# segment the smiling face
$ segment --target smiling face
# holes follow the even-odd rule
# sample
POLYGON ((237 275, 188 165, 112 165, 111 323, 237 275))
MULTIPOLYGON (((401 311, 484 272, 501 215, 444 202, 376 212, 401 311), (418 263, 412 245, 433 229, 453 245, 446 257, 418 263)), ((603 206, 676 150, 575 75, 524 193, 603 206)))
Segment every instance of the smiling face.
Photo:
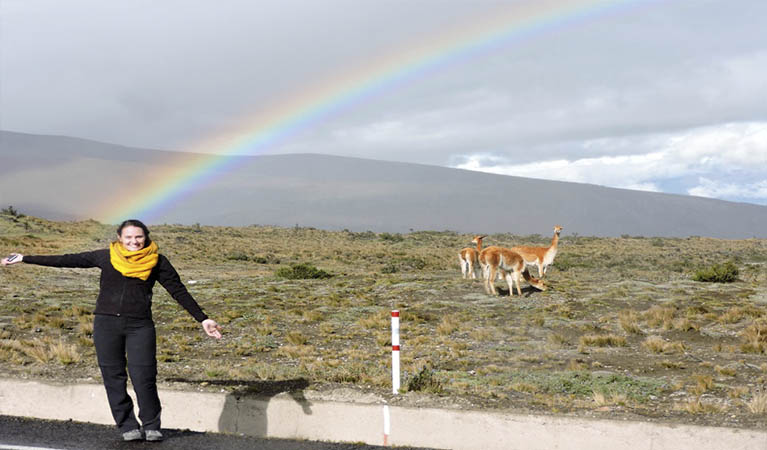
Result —
POLYGON ((121 230, 121 234, 118 235, 118 240, 127 251, 136 251, 144 248, 146 241, 146 236, 142 228, 134 226, 126 226, 121 230))

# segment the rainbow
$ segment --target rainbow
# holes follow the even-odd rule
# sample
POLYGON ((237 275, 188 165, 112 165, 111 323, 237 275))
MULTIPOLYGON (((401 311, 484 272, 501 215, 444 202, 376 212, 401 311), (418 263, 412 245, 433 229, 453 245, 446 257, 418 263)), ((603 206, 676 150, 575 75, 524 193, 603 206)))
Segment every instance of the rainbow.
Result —
POLYGON ((103 218, 109 223, 116 223, 128 218, 138 218, 150 222, 162 216, 174 203, 217 177, 233 169, 241 160, 238 156, 260 154, 326 118, 398 85, 425 75, 436 70, 544 33, 596 18, 646 0, 530 0, 515 3, 493 11, 481 20, 455 27, 441 34, 428 37, 421 42, 412 43, 355 69, 345 68, 339 76, 298 93, 264 109, 258 116, 246 118, 230 132, 218 136, 187 150, 197 154, 186 162, 153 177, 154 181, 141 183, 138 189, 132 188, 111 198, 108 204, 95 213, 94 217, 103 218))

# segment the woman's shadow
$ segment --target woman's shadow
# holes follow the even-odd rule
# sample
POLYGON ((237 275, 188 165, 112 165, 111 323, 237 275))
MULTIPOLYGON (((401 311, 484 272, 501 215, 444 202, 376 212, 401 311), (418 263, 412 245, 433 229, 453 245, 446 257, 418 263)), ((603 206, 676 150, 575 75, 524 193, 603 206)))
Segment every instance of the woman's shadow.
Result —
MULTIPOLYGON (((304 396, 304 391, 311 383, 306 379, 297 377, 297 379, 269 381, 265 380, 248 381, 242 380, 204 380, 208 385, 236 387, 228 393, 219 419, 218 432, 239 433, 251 436, 266 437, 268 430, 267 408, 272 398, 279 394, 286 393, 299 405, 305 415, 312 415, 311 404, 304 396)), ((192 383, 196 384, 200 381, 174 378, 167 381, 192 383)))

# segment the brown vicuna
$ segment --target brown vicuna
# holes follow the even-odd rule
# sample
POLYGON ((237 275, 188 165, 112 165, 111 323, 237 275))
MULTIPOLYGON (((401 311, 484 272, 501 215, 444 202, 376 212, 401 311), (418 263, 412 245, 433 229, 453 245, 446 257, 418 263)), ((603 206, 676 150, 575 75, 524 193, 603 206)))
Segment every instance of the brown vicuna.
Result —
POLYGON ((510 296, 514 296, 513 284, 515 284, 519 295, 522 295, 520 284, 520 278, 523 277, 533 286, 540 290, 546 290, 545 286, 542 281, 532 277, 526 268, 522 256, 510 249, 492 246, 483 250, 480 254, 479 259, 483 265, 483 270, 485 289, 488 294, 498 295, 495 285, 496 273, 500 272, 506 280, 509 287, 510 296))
POLYGON ((465 248, 460 251, 459 256, 463 278, 477 279, 477 275, 476 273, 479 268, 478 260, 478 256, 482 250, 482 239, 486 236, 474 236, 471 242, 476 244, 476 248, 465 248))
POLYGON ((544 278, 548 266, 552 264, 557 253, 558 243, 560 234, 563 228, 564 227, 558 225, 554 227, 554 234, 550 247, 537 247, 523 246, 513 247, 511 250, 519 254, 524 260, 526 265, 534 265, 538 267, 538 274, 541 279, 544 278))

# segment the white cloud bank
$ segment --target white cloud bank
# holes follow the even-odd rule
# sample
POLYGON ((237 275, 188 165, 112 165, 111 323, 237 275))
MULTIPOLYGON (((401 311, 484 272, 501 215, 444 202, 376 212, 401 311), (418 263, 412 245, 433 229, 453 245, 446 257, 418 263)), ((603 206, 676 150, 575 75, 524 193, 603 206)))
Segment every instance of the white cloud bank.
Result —
POLYGON ((688 194, 697 196, 715 198, 732 198, 751 199, 764 203, 767 198, 767 180, 761 180, 754 183, 739 184, 717 181, 702 177, 699 180, 699 185, 688 190, 688 194))
POLYGON ((606 156, 556 159, 530 163, 515 164, 512 159, 496 155, 491 152, 466 155, 452 167, 506 175, 594 184, 619 188, 671 192, 733 200, 743 200, 767 204, 767 123, 763 122, 735 123, 699 128, 668 134, 636 137, 608 138, 577 143, 571 153, 585 153, 604 152, 606 156), (617 156, 609 155, 617 148, 625 149, 634 147, 635 153, 617 156))

